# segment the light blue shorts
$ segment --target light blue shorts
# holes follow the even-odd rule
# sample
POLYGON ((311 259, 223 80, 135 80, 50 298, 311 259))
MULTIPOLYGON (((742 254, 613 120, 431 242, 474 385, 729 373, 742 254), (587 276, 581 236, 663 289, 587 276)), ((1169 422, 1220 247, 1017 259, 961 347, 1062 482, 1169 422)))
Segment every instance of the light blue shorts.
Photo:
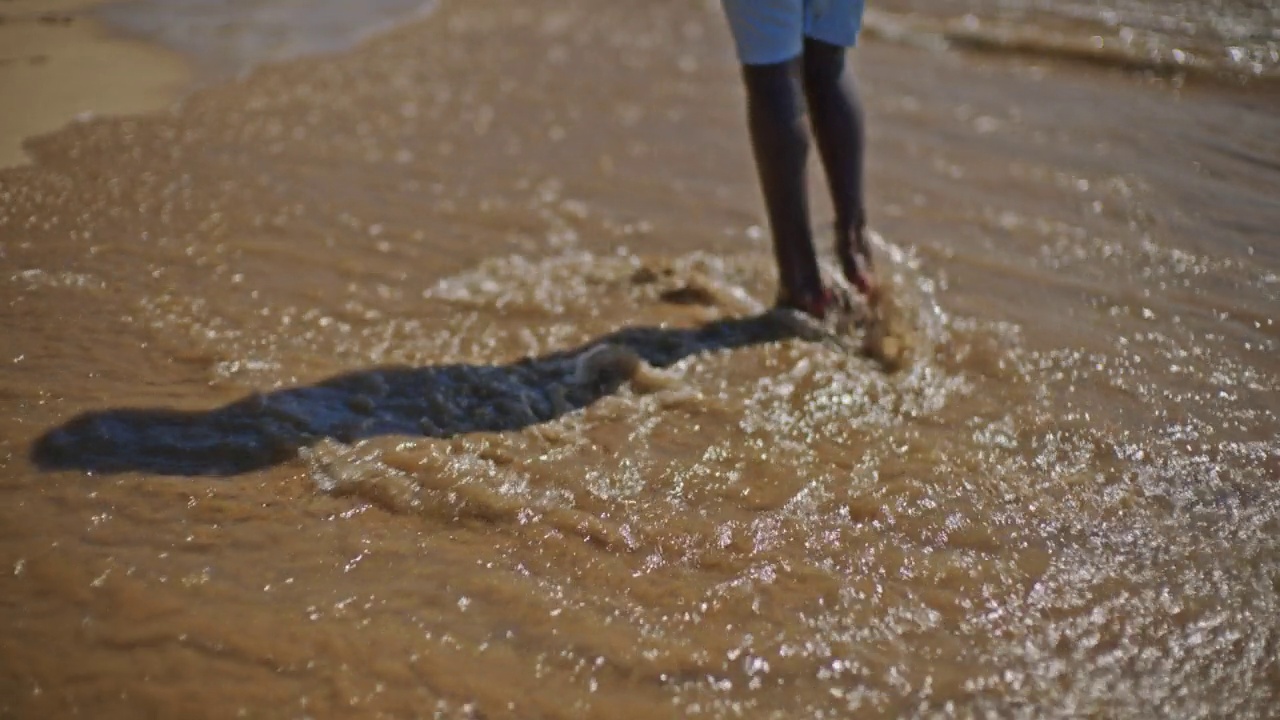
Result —
POLYGON ((747 65, 773 64, 793 59, 801 54, 805 36, 843 47, 854 46, 862 21, 865 0, 721 0, 735 41, 740 63, 747 65))

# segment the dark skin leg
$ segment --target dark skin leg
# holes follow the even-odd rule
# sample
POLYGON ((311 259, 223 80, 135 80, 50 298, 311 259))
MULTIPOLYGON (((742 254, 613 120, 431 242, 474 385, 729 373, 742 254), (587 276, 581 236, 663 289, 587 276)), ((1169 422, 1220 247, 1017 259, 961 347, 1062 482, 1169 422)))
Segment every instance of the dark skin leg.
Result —
POLYGON ((809 137, 802 95, 806 97, 837 216, 837 255, 846 278, 870 299, 876 298, 876 285, 871 272, 870 254, 863 237, 865 215, 862 199, 862 172, 863 142, 862 116, 842 47, 807 39, 803 56, 778 64, 744 66, 743 72, 748 98, 748 119, 755 159, 767 210, 780 277, 780 303, 821 315, 826 296, 813 246, 808 204, 806 171, 809 137))
POLYGON ((845 48, 806 37, 803 58, 804 85, 813 127, 836 214, 836 253, 845 277, 868 298, 875 300, 878 290, 872 271, 870 248, 865 239, 865 214, 863 181, 865 135, 862 110, 857 95, 853 75, 847 66, 845 48))
POLYGON ((818 301, 823 291, 821 277, 813 245, 808 213, 806 170, 809 142, 800 84, 801 58, 781 63, 744 66, 743 71, 748 103, 748 122, 757 169, 766 207, 779 274, 781 304, 803 308, 818 301))

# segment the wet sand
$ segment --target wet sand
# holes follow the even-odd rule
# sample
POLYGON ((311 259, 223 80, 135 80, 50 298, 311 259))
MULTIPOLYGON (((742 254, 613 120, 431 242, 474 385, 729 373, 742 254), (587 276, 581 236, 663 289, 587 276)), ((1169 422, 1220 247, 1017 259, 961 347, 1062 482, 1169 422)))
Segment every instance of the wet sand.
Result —
POLYGON ((80 117, 93 114, 128 115, 163 109, 176 100, 186 88, 190 78, 187 62, 168 50, 108 34, 90 12, 100 3, 89 0, 11 0, 0 5, 0 96, 5 110, 0 115, 0 168, 29 161, 20 144, 29 136, 52 132, 80 117))
POLYGON ((872 212, 881 258, 913 323, 918 353, 896 374, 754 311, 772 295, 773 275, 744 133, 736 69, 716 4, 557 1, 516 9, 502 0, 470 0, 341 55, 287 61, 197 92, 171 113, 81 123, 29 143, 37 164, 0 171, 0 362, 0 601, 0 713, 17 716, 616 717, 1080 716, 1268 717, 1280 696, 1280 403, 1278 99, 1253 87, 995 53, 964 53, 872 37, 855 53, 870 123, 872 212))

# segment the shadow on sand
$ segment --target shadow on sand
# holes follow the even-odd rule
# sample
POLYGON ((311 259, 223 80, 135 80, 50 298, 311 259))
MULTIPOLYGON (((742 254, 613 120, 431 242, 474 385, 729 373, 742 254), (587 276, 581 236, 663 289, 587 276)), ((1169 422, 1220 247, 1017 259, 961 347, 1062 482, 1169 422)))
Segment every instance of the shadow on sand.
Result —
POLYGON ((421 367, 381 367, 344 374, 310 385, 257 394, 209 411, 119 408, 85 413, 46 433, 32 446, 31 458, 42 469, 110 473, 134 471, 155 474, 197 476, 230 476, 263 468, 297 457, 297 451, 326 437, 346 442, 390 434, 446 438, 469 433, 511 431, 552 420, 617 391, 623 384, 692 355, 732 349, 799 337, 798 327, 776 314, 768 313, 749 317, 719 320, 686 330, 645 327, 625 328, 575 348, 504 365, 457 364, 421 367))

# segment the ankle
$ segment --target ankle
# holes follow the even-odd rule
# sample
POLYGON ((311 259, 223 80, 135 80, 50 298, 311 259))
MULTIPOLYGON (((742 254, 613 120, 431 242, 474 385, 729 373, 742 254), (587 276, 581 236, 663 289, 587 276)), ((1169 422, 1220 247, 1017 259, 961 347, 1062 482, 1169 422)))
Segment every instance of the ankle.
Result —
POLYGON ((777 307, 797 310, 817 319, 823 319, 836 301, 835 293, 829 288, 821 285, 816 288, 798 292, 789 290, 785 288, 780 289, 776 303, 777 307))

